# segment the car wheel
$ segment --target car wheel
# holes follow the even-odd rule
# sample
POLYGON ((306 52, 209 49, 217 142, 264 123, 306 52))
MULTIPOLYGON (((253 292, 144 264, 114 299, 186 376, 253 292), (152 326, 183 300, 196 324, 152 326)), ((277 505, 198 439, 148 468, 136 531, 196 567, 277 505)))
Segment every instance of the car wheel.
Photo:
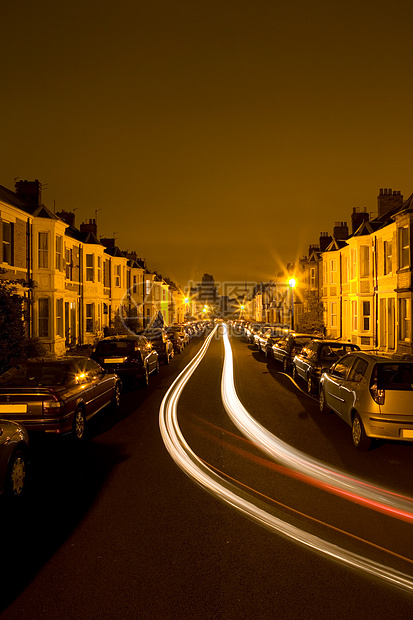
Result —
POLYGON ((286 357, 284 357, 283 360, 283 370, 285 373, 288 372, 288 362, 286 357))
POLYGON ((295 381, 297 381, 298 377, 296 366, 294 363, 292 366, 292 376, 295 381))
POLYGON ((326 400, 324 391, 321 387, 320 389, 319 400, 319 408, 321 413, 325 414, 329 413, 329 409, 326 403, 326 400))
POLYGON ((144 373, 142 377, 142 387, 147 387, 149 384, 149 374, 148 369, 146 366, 144 369, 144 373))
POLYGON ((354 446, 359 450, 369 450, 372 443, 372 439, 366 435, 363 423, 359 415, 360 414, 355 413, 353 420, 352 427, 352 437, 354 446))
POLYGON ((111 406, 115 409, 117 409, 120 407, 121 391, 121 386, 119 382, 117 382, 115 386, 114 394, 113 394, 111 402, 111 406))
POLYGON ((85 413, 82 407, 78 407, 75 412, 74 416, 73 427, 73 431, 75 439, 79 441, 83 441, 86 436, 86 420, 85 413))
POLYGON ((24 451, 17 449, 12 455, 8 466, 5 483, 5 491, 7 496, 14 498, 20 498, 25 492, 27 484, 28 460, 24 451))

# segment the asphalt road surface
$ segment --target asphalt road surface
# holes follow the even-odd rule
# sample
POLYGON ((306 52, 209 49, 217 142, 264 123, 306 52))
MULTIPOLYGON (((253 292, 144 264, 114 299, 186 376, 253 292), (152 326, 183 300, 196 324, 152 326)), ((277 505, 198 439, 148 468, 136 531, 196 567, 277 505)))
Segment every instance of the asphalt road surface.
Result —
MULTIPOLYGON (((224 352, 223 335, 214 335, 201 361, 181 390, 173 430, 191 464, 187 471, 172 443, 166 447, 160 431, 160 408, 166 393, 174 381, 203 348, 205 338, 196 339, 151 381, 149 387, 125 390, 119 412, 103 411, 91 421, 89 442, 78 446, 64 438, 32 438, 33 466, 31 491, 20 507, 0 501, 2 576, 0 583, 1 620, 73 619, 228 620, 384 618, 388 620, 413 617, 413 563, 412 524, 402 510, 395 517, 386 513, 386 501, 365 501, 353 492, 338 491, 331 484, 276 461, 260 449, 230 421, 221 393, 224 352), (361 567, 343 563, 343 558, 362 558, 361 567), (338 550, 335 560, 325 554, 331 544, 338 550), (407 582, 393 586, 392 575, 405 577, 407 582), (391 571, 383 576, 375 572, 375 566, 391 571), (289 532, 300 532, 301 542, 296 542, 289 532), (374 569, 366 572, 364 562, 370 562, 374 569)), ((321 416, 316 400, 300 390, 275 362, 266 360, 241 338, 231 337, 236 392, 246 411, 269 433, 325 466, 345 473, 344 481, 362 479, 367 490, 378 487, 393 490, 389 503, 403 496, 412 497, 412 445, 382 443, 366 454, 353 449, 350 430, 337 416, 321 416)))

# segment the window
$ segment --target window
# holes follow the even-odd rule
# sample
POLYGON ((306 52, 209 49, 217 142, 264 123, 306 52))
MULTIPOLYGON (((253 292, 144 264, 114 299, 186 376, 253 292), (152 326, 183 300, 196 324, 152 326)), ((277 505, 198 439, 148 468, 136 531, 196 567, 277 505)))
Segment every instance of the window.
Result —
POLYGON ((350 372, 348 379, 350 381, 361 382, 365 382, 365 376, 368 366, 368 362, 361 358, 357 358, 355 363, 350 372))
POLYGON ((347 256, 343 256, 342 261, 342 281, 343 283, 347 283, 348 281, 348 258, 347 256))
POLYGON ((355 248, 352 248, 350 254, 350 278, 353 279, 356 277, 357 273, 357 253, 355 248))
POLYGON ((370 274, 370 250, 369 246, 361 246, 360 249, 360 276, 363 277, 368 277, 370 274))
POLYGON ((39 314, 38 319, 38 329, 40 338, 49 338, 49 327, 50 305, 50 298, 39 298, 38 305, 39 314))
POLYGON ((403 341, 410 341, 411 335, 411 303, 409 298, 403 298, 399 300, 399 339, 403 341))
POLYGON ((337 302, 331 302, 330 307, 330 324, 332 327, 336 327, 337 325, 337 302))
POLYGON ((93 333, 94 329, 94 303, 89 303, 91 304, 86 304, 86 332, 91 333, 93 333))
POLYGON ((371 307, 370 301, 363 301, 362 304, 362 319, 363 331, 369 331, 370 329, 370 305, 371 307))
POLYGON ((357 305, 357 301, 352 301, 352 329, 353 331, 357 331, 358 327, 358 318, 357 305))
POLYGON ((38 232, 38 264, 39 268, 48 268, 49 264, 49 236, 47 232, 38 232))
POLYGON ((101 280, 102 276, 102 258, 103 257, 99 256, 97 258, 97 281, 99 282, 103 281, 101 280))
POLYGON ((70 280, 72 280, 72 266, 73 268, 72 261, 72 249, 66 247, 65 252, 65 262, 66 278, 70 280))
POLYGON ((344 359, 340 360, 331 368, 331 372, 336 376, 338 376, 342 378, 346 378, 349 368, 353 363, 355 358, 351 356, 343 358, 344 359))
POLYGON ((115 266, 115 285, 116 287, 120 287, 121 285, 121 267, 122 266, 119 265, 115 266))
POLYGON ((86 281, 93 282, 94 282, 94 255, 92 254, 86 254, 86 281))
POLYGON ((58 270, 62 270, 62 253, 63 241, 62 236, 57 235, 56 237, 56 241, 55 262, 55 268, 58 270))
POLYGON ((3 262, 13 266, 13 224, 10 222, 4 222, 2 227, 3 231, 3 262))
POLYGON ((337 282, 337 260, 335 259, 331 259, 330 262, 330 284, 336 284, 337 282))
POLYGON ((60 298, 56 300, 56 334, 59 336, 63 337, 64 333, 63 326, 63 298, 60 298))
POLYGON ((102 329, 102 304, 98 304, 98 308, 97 325, 97 329, 100 330, 102 329))
POLYGON ((407 226, 399 229, 399 268, 409 267, 409 230, 407 226))
POLYGON ((384 241, 384 275, 390 274, 392 271, 392 241, 384 241))
POLYGON ((311 288, 315 288, 316 284, 316 271, 315 267, 311 267, 310 270, 310 286, 311 288))

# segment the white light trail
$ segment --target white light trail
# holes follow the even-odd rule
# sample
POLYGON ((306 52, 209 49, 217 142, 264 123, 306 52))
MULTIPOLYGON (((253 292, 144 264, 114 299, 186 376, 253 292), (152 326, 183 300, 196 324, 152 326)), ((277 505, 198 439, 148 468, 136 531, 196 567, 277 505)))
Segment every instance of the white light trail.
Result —
POLYGON ((235 388, 233 378, 233 362, 232 351, 228 336, 227 330, 224 330, 223 335, 225 351, 224 366, 221 385, 221 392, 224 406, 229 416, 237 428, 256 445, 273 459, 289 468, 322 482, 324 486, 341 491, 343 496, 348 495, 351 500, 362 500, 369 506, 396 517, 403 518, 408 521, 413 521, 413 499, 370 484, 363 480, 351 477, 339 470, 331 468, 287 444, 259 424, 248 412, 239 400, 235 388))
MULTIPOLYGON (((180 396, 185 386, 205 355, 216 330, 216 328, 208 337, 198 353, 172 384, 162 401, 159 414, 159 421, 161 433, 165 446, 176 463, 183 471, 205 489, 265 527, 324 555, 384 580, 389 583, 409 591, 413 592, 413 578, 408 575, 344 549, 285 522, 255 505, 251 499, 208 467, 190 448, 183 435, 179 426, 177 408, 180 396)), ((228 400, 228 390, 231 394, 229 377, 232 376, 232 356, 228 357, 228 350, 226 344, 224 365, 225 371, 222 382, 226 386, 225 395, 226 406, 234 400, 235 389, 228 400), (229 361, 231 365, 231 374, 229 375, 229 361)), ((246 433, 250 435, 249 424, 242 424, 246 433)))

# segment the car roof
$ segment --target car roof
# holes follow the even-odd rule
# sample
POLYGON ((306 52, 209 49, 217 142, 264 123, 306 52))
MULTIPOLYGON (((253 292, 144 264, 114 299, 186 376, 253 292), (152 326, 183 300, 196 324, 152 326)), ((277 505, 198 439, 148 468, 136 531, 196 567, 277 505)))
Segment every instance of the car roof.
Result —
POLYGON ((101 341, 124 341, 133 340, 133 341, 137 340, 143 336, 137 334, 135 335, 118 335, 108 336, 100 340, 101 341))
POLYGON ((354 351, 347 353, 347 356, 360 356, 364 358, 377 363, 402 362, 413 363, 413 356, 409 355, 397 354, 375 351, 360 350, 358 351, 354 351))
POLYGON ((360 346, 356 344, 348 341, 333 340, 335 339, 328 340, 326 339, 316 338, 312 340, 315 341, 324 345, 328 345, 351 346, 359 347, 360 346))

